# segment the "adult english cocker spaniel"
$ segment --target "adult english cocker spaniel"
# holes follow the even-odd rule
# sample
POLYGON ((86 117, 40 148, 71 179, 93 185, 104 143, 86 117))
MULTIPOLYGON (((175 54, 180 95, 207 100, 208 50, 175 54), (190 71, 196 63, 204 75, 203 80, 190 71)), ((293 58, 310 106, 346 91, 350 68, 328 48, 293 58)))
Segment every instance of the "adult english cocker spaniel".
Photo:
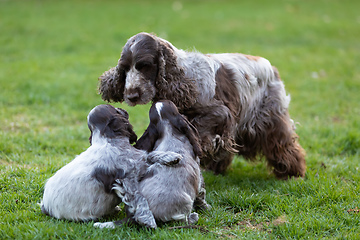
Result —
POLYGON ((261 57, 235 53, 205 54, 178 49, 169 42, 152 34, 144 33, 139 33, 129 39, 124 47, 117 65, 104 73, 100 78, 99 91, 105 101, 125 102, 131 106, 167 99, 175 103, 180 113, 185 115, 188 119, 197 129, 200 135, 203 154, 201 162, 204 167, 218 173, 223 173, 229 166, 235 154, 239 154, 248 159, 254 159, 258 156, 264 156, 277 178, 286 179, 293 176, 302 178, 305 174, 306 166, 304 157, 305 152, 298 142, 294 124, 288 113, 290 98, 286 93, 283 83, 276 68, 271 65, 269 61, 261 57))

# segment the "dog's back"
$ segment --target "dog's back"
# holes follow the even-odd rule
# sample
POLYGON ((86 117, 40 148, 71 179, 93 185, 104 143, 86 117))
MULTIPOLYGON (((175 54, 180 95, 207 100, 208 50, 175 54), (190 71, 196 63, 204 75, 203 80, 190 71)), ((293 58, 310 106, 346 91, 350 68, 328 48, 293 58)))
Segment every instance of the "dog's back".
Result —
POLYGON ((154 217, 163 221, 180 220, 186 219, 186 217, 190 214, 193 207, 194 200, 197 195, 200 182, 200 171, 199 166, 188 152, 184 151, 176 151, 181 149, 176 149, 169 147, 169 142, 174 143, 170 145, 187 148, 189 144, 188 140, 184 139, 185 143, 184 143, 177 139, 172 139, 169 141, 162 141, 158 147, 153 150, 160 151, 174 151, 181 154, 183 158, 178 163, 171 166, 167 166, 159 163, 155 163, 149 167, 148 177, 146 176, 140 183, 140 191, 148 201, 150 209, 153 213, 154 217))
POLYGON ((47 182, 44 189, 44 193, 41 205, 42 212, 58 219, 65 219, 79 221, 94 220, 102 216, 113 213, 115 206, 121 202, 119 198, 114 194, 106 193, 103 186, 95 178, 91 177, 91 173, 96 166, 101 166, 105 168, 114 168, 120 166, 116 166, 116 160, 113 155, 107 152, 115 152, 117 149, 109 149, 108 147, 98 148, 98 146, 90 146, 87 150, 78 156, 71 162, 55 173, 47 182))

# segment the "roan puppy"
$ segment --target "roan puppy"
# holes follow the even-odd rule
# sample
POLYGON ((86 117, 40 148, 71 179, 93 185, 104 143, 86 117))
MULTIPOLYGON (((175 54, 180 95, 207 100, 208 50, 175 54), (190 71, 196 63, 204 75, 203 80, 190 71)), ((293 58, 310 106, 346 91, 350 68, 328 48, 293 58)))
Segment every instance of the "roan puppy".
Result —
MULTIPOLYGON (((197 131, 187 119, 179 113, 177 108, 174 103, 168 100, 156 102, 149 111, 150 123, 147 130, 137 143, 135 147, 150 151, 172 151, 181 155, 182 159, 176 164, 166 165, 154 164, 149 167, 148 174, 140 183, 139 189, 142 194, 147 200, 150 208, 155 218, 164 222, 175 220, 180 220, 188 222, 191 224, 197 222, 199 216, 195 213, 191 213, 193 207, 204 209, 208 209, 209 207, 205 200, 205 193, 204 184, 199 164, 200 164, 199 156, 201 156, 202 152, 199 142, 199 136, 197 131)), ((148 156, 148 161, 151 161, 150 156, 148 156)))
MULTIPOLYGON (((135 147, 146 150, 150 152, 147 158, 147 162, 151 164, 148 168, 146 173, 139 182, 139 191, 144 196, 155 219, 163 222, 172 221, 184 221, 191 224, 198 222, 198 213, 192 213, 193 208, 199 208, 204 210, 210 207, 205 200, 205 192, 203 180, 199 165, 199 157, 201 154, 197 130, 179 113, 175 105, 170 101, 160 101, 152 105, 149 113, 150 119, 150 123, 146 131, 136 144, 135 147), (180 157, 168 157, 171 152, 177 153, 180 157)), ((127 179, 116 179, 113 189, 120 197, 128 191, 127 184, 123 181, 127 179)), ((105 223, 95 223, 97 227, 113 227, 120 222, 107 222, 105 223)))
MULTIPOLYGON (((132 191, 137 192, 137 178, 142 171, 146 170, 147 166, 145 160, 147 153, 142 150, 135 149, 131 144, 136 141, 137 137, 133 130, 132 126, 128 120, 128 114, 125 110, 108 105, 99 105, 92 109, 88 116, 88 126, 91 132, 90 140, 91 146, 84 152, 79 155, 72 161, 60 169, 46 182, 41 206, 42 212, 58 219, 65 219, 77 221, 82 221, 95 220, 105 215, 111 214, 116 212, 116 207, 122 200, 112 191, 110 182, 115 178, 126 178, 134 182, 132 191)), ((147 201, 143 198, 141 194, 137 194, 135 199, 130 199, 133 207, 129 212, 135 221, 142 225, 153 228, 157 227, 153 216, 148 207, 147 201)))

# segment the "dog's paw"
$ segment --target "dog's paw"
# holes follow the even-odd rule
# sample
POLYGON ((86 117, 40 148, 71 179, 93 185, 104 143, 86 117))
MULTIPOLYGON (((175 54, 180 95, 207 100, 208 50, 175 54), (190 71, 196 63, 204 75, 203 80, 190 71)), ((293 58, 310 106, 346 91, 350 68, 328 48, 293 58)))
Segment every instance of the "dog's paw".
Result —
POLYGON ((112 191, 113 189, 115 193, 121 198, 123 198, 125 194, 125 190, 122 182, 120 179, 116 179, 115 182, 117 182, 113 184, 112 191))
POLYGON ((138 211, 136 212, 134 217, 136 222, 139 224, 148 228, 153 228, 153 229, 157 228, 157 225, 154 217, 151 211, 147 209, 138 209, 138 211))
POLYGON ((95 222, 93 226, 97 228, 106 228, 113 229, 115 228, 115 224, 112 222, 105 222, 103 223, 99 222, 95 222))
POLYGON ((153 218, 143 219, 142 219, 141 223, 140 221, 138 222, 139 224, 144 226, 148 228, 156 229, 157 227, 157 225, 154 218, 152 217, 153 218))
POLYGON ((212 141, 213 146, 214 150, 214 152, 217 152, 220 148, 224 148, 224 146, 225 144, 220 135, 216 135, 214 139, 212 141))
POLYGON ((193 224, 197 223, 199 219, 199 217, 197 213, 190 213, 188 217, 188 223, 192 225, 193 224))
POLYGON ((120 207, 118 206, 117 205, 114 209, 114 212, 117 213, 121 211, 122 211, 120 207))

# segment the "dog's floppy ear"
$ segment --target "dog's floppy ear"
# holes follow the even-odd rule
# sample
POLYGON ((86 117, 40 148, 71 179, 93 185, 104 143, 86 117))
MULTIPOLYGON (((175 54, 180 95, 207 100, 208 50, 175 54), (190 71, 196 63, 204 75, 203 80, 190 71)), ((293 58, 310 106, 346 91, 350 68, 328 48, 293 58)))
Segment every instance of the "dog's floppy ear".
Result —
POLYGON ((117 102, 122 102, 124 99, 125 77, 126 77, 125 71, 118 63, 118 65, 103 73, 99 78, 99 84, 98 88, 99 92, 100 93, 103 100, 110 102, 112 101, 117 102))
POLYGON ((197 130, 183 115, 179 114, 176 118, 169 118, 170 121, 173 126, 174 127, 183 134, 187 137, 190 143, 193 147, 193 150, 196 156, 201 157, 202 155, 202 151, 201 146, 199 140, 199 135, 197 130))
POLYGON ((202 155, 202 150, 200 142, 200 137, 198 132, 196 128, 184 117, 183 117, 186 122, 187 122, 189 134, 187 134, 187 136, 189 139, 191 144, 192 144, 194 151, 195 155, 199 157, 203 156, 202 155))
POLYGON ((91 130, 91 133, 89 137, 89 142, 91 146, 92 144, 92 136, 93 134, 91 130))
POLYGON ((137 140, 137 136, 135 132, 134 132, 132 128, 130 129, 128 129, 130 134, 129 139, 130 144, 132 144, 136 142, 137 140))
POLYGON ((177 57, 172 47, 169 43, 162 40, 158 39, 159 45, 159 62, 158 77, 155 82, 155 86, 157 90, 157 96, 161 96, 161 99, 169 99, 174 102, 178 109, 188 109, 196 103, 196 99, 198 94, 197 88, 194 80, 186 77, 183 69, 179 66, 177 61, 177 57))
POLYGON ((148 127, 145 131, 144 133, 139 139, 134 146, 135 148, 147 151, 148 152, 152 151, 155 145, 155 144, 159 137, 159 133, 155 125, 156 124, 150 123, 148 127))
POLYGON ((133 129, 132 125, 130 124, 126 118, 117 116, 117 117, 111 117, 102 131, 102 134, 108 138, 113 138, 117 136, 124 136, 129 138, 129 142, 132 144, 133 143, 137 140, 137 136, 133 129))

